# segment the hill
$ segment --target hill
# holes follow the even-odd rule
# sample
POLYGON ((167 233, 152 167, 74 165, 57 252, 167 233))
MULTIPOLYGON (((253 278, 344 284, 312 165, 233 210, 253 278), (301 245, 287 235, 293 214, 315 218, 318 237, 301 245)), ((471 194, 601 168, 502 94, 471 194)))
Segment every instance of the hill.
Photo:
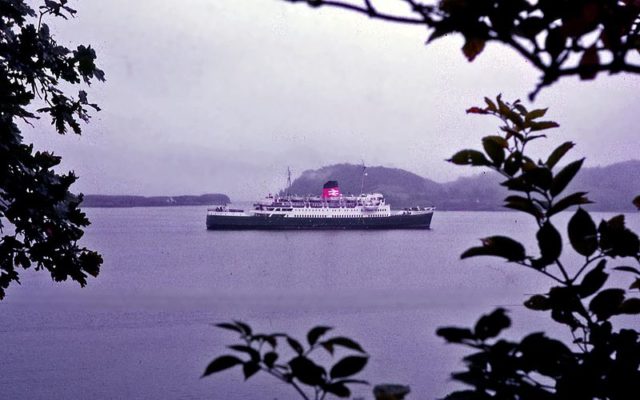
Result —
MULTIPOLYGON (((390 204, 394 207, 400 208, 404 207, 433 205, 442 210, 505 210, 501 206, 507 191, 498 184, 505 179, 490 171, 444 183, 438 183, 405 170, 378 166, 367 168, 362 192, 379 192, 384 194, 390 204)), ((640 193, 640 161, 633 160, 602 167, 584 168, 578 175, 569 190, 589 192, 589 197, 596 203, 586 207, 592 210, 603 211, 630 211, 634 210, 630 200, 640 193)), ((329 180, 337 180, 343 193, 360 193, 362 184, 362 166, 349 164, 337 164, 314 170, 307 170, 293 181, 289 192, 299 194, 320 194, 323 183, 329 180)))

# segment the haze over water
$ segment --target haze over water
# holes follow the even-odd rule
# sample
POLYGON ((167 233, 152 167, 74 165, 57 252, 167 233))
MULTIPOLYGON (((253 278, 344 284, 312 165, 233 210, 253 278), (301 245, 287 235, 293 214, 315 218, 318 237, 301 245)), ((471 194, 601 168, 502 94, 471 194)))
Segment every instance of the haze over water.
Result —
MULTIPOLYGON (((297 396, 289 387, 259 375, 244 383, 239 369, 199 380, 207 363, 236 341, 234 334, 211 327, 211 323, 238 319, 250 323, 257 331, 293 333, 303 341, 308 328, 320 324, 334 326, 334 334, 350 336, 359 341, 372 358, 361 377, 375 384, 388 382, 411 385, 413 399, 434 398, 452 389, 448 374, 460 367, 461 348, 445 345, 433 332, 442 325, 472 326, 480 315, 500 306, 510 308, 515 324, 512 335, 550 328, 547 316, 526 310, 520 305, 527 295, 549 286, 536 274, 488 257, 460 262, 460 253, 490 234, 511 234, 533 248, 533 223, 516 213, 436 212, 430 231, 314 232, 213 232, 204 230, 205 207, 168 208, 87 209, 93 225, 87 230, 85 244, 100 251, 106 260, 100 276, 83 289, 72 283, 56 284, 44 273, 25 273, 21 286, 13 286, 0 306, 0 392, 5 399, 98 398, 166 399, 291 399, 297 396)), ((628 223, 634 230, 640 227, 639 215, 629 214, 628 223)), ((363 387, 353 395, 369 398, 371 388, 363 387)))

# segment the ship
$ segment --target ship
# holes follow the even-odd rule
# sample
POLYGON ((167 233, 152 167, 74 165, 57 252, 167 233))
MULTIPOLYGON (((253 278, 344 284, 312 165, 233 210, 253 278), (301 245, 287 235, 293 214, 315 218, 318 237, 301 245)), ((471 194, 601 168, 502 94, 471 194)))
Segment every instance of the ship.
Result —
POLYGON ((253 204, 253 208, 247 211, 222 205, 212 207, 207 210, 206 225, 208 230, 355 230, 378 229, 429 229, 435 208, 431 207, 413 207, 393 211, 381 193, 374 193, 355 195, 342 195, 338 182, 332 180, 323 184, 322 196, 302 196, 286 194, 280 195, 269 195, 253 204))

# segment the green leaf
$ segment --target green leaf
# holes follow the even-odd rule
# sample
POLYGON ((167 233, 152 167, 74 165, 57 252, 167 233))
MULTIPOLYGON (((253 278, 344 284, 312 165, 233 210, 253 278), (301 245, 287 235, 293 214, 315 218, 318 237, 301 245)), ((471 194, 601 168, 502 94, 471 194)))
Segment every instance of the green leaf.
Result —
POLYGON ((545 163, 549 169, 552 169, 563 156, 571 149, 576 145, 572 142, 565 142, 556 148, 551 154, 545 163))
POLYGON ((586 211, 581 208, 579 208, 569 221, 568 228, 568 234, 571 245, 578 253, 584 256, 590 256, 596 251, 598 246, 597 231, 596 226, 590 215, 586 211))
POLYGON ((455 154, 452 158, 446 161, 452 162, 457 165, 462 165, 485 166, 490 166, 491 162, 485 157, 483 153, 475 150, 462 150, 455 154))
POLYGON ((334 394, 336 396, 340 398, 347 398, 351 396, 351 392, 350 391, 346 385, 342 383, 334 383, 327 385, 324 387, 324 391, 328 393, 334 394))
POLYGON ((247 380, 261 369, 258 363, 253 361, 251 361, 243 364, 243 375, 244 373, 245 380, 247 380))
POLYGON ((325 334, 330 330, 332 329, 332 327, 322 326, 317 326, 310 330, 307 335, 307 339, 310 346, 313 346, 321 336, 325 334))
POLYGON ((356 356, 349 356, 344 358, 337 363, 333 366, 330 372, 331 379, 348 377, 356 374, 362 370, 366 365, 368 361, 368 357, 356 356))
POLYGON ((302 354, 304 351, 304 350, 301 344, 295 339, 287 336, 287 342, 289 345, 297 354, 302 355, 302 354))
POLYGON ((242 334, 243 333, 242 329, 235 325, 236 324, 226 323, 217 323, 219 324, 215 324, 215 326, 223 329, 230 330, 237 332, 242 334))
POLYGON ((634 274, 639 275, 640 275, 640 270, 636 268, 628 266, 620 266, 618 267, 614 267, 614 270, 616 270, 634 273, 634 274))
POLYGON ((640 211, 640 196, 637 196, 637 198, 636 196, 632 202, 640 211))
POLYGON ((242 364, 242 361, 238 358, 233 356, 227 355, 223 355, 213 360, 206 368, 202 376, 205 377, 210 375, 233 367, 239 364, 242 364))
POLYGON ((485 40, 477 38, 466 38, 465 42, 462 49, 463 53, 470 63, 483 51, 485 45, 485 40))
POLYGON ((541 189, 545 190, 549 189, 552 184, 553 178, 551 171, 545 167, 536 167, 525 172, 522 176, 524 181, 537 187, 541 189))
POLYGON ((600 260, 596 267, 586 274, 579 286, 578 289, 580 297, 585 298, 590 296, 594 294, 603 287, 607 280, 609 275, 603 271, 606 264, 606 260, 600 260))
POLYGON ((627 299, 621 304, 620 309, 620 313, 625 314, 640 314, 640 298, 631 298, 627 299))
POLYGON ((539 230, 536 235, 541 253, 541 258, 547 262, 547 265, 553 262, 560 257, 562 250, 562 239, 559 233, 553 225, 547 220, 539 230))
POLYGON ((497 108, 495 104, 492 100, 487 97, 485 97, 484 100, 487 106, 487 109, 491 111, 497 111, 497 108))
POLYGON ((506 160, 503 167, 504 171, 510 176, 512 176, 521 168, 522 164, 522 156, 520 152, 516 151, 511 154, 506 160))
POLYGON ((585 196, 587 192, 577 192, 572 194, 565 197, 554 204, 547 212, 547 217, 551 217, 551 216, 564 210, 572 206, 592 203, 585 196))
POLYGON ((484 340, 498 336, 501 331, 509 327, 511 324, 510 318, 506 315, 506 311, 502 308, 498 308, 490 314, 482 316, 475 325, 474 332, 475 336, 480 340, 484 340))
POLYGON ((511 209, 522 211, 526 213, 530 214, 539 219, 543 217, 543 213, 541 209, 531 200, 527 198, 520 196, 514 196, 508 196, 505 200, 506 204, 504 206, 511 209))
POLYGON ((322 343, 321 343, 332 355, 333 351, 333 346, 337 346, 345 348, 359 352, 363 354, 367 354, 363 349, 360 344, 349 338, 340 336, 339 337, 335 337, 328 340, 322 343), (331 350, 330 350, 325 346, 329 346, 331 350))
POLYGON ((621 289, 606 289, 597 294, 591 301, 589 305, 589 310, 595 314, 599 321, 606 320, 619 312, 620 306, 624 300, 625 295, 625 291, 621 289))
POLYGON ((313 386, 316 386, 324 383, 326 374, 325 370, 306 357, 302 356, 299 356, 292 359, 289 363, 293 376, 305 384, 313 386))
POLYGON ((269 368, 273 368, 274 365, 279 356, 277 353, 273 352, 267 352, 264 356, 263 358, 264 364, 268 366, 269 368))
POLYGON ((532 121, 530 124, 531 128, 531 132, 545 130, 559 127, 559 124, 555 122, 551 121, 544 121, 536 122, 532 121))
POLYGON ((583 159, 573 162, 564 167, 553 179, 550 189, 549 189, 552 196, 556 196, 564 190, 575 176, 580 169, 584 161, 584 157, 583 159))
POLYGON ((247 324, 240 321, 235 320, 234 322, 242 331, 246 336, 251 336, 252 332, 252 331, 251 327, 247 324))
POLYGON ((549 301, 549 298, 543 295, 534 295, 524 302, 524 306, 532 310, 541 311, 545 311, 550 309, 551 305, 549 301))
POLYGON ((444 327, 436 330, 436 335, 444 338, 447 342, 454 343, 461 343, 465 340, 474 340, 475 336, 471 330, 467 328, 448 327, 444 327))
POLYGON ((504 161, 505 157, 505 149, 508 145, 506 140, 500 136, 487 136, 482 139, 483 147, 485 151, 489 156, 493 162, 496 167, 500 167, 504 161))
POLYGON ((543 117, 546 113, 548 109, 546 108, 544 109, 536 109, 531 111, 526 114, 525 120, 527 121, 531 121, 538 118, 543 117))
POLYGON ((483 247, 476 247, 469 249, 462 254, 461 257, 463 259, 476 256, 496 256, 504 258, 510 261, 520 261, 524 260, 526 256, 524 247, 518 242, 510 238, 502 236, 494 236, 482 239, 483 247))

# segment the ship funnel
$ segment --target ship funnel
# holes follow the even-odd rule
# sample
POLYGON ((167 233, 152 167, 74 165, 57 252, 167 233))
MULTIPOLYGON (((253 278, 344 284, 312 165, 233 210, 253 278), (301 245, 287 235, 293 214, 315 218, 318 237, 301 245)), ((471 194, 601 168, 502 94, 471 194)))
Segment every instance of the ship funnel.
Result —
POLYGON ((323 189, 322 198, 327 198, 338 197, 341 195, 338 183, 337 181, 328 181, 324 184, 323 189))

